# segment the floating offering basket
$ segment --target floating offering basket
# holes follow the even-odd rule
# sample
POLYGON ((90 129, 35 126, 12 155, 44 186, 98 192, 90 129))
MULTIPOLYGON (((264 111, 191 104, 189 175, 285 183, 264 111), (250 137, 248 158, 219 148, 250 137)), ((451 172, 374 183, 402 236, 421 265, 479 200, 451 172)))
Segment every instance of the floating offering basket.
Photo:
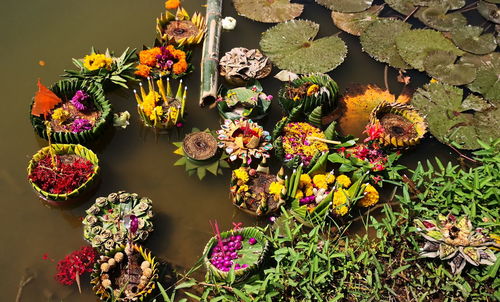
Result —
POLYGON ((402 148, 417 145, 427 132, 427 124, 424 117, 420 115, 414 107, 406 104, 382 102, 372 112, 370 116, 370 124, 375 125, 381 128, 382 132, 379 138, 379 143, 383 146, 388 146, 402 148))
POLYGON ((255 169, 249 167, 243 166, 233 171, 231 181, 230 193, 233 204, 242 211, 254 216, 266 216, 279 210, 280 206, 285 203, 283 192, 286 191, 285 185, 284 172, 283 168, 275 175, 269 173, 269 168, 265 160, 255 169))
POLYGON ((80 145, 66 144, 52 144, 51 146, 45 147, 38 151, 30 161, 27 170, 29 182, 33 188, 41 198, 53 205, 61 205, 65 202, 76 198, 83 192, 89 189, 96 179, 100 169, 98 159, 94 152, 80 145), (60 173, 67 172, 74 177, 68 178, 64 178, 69 176, 60 173))
POLYGON ((246 227, 224 232, 211 238, 204 249, 204 261, 210 275, 219 280, 228 280, 229 275, 231 270, 234 270, 235 281, 239 282, 244 280, 257 271, 262 265, 270 250, 270 245, 263 232, 254 227, 246 227))
POLYGON ((222 57, 219 64, 220 74, 230 85, 241 86, 247 85, 251 81, 268 77, 272 70, 272 65, 269 59, 265 56, 257 49, 249 49, 241 47, 233 48, 222 57))
POLYGON ((228 90, 220 96, 217 102, 217 108, 221 117, 224 119, 231 119, 233 120, 243 118, 258 120, 263 118, 268 114, 271 107, 272 95, 267 95, 262 92, 262 87, 259 82, 255 81, 253 84, 246 87, 240 87, 228 90))
POLYGON ((146 197, 141 197, 137 194, 120 191, 119 192, 110 194, 106 197, 99 197, 91 207, 86 210, 87 215, 82 222, 84 226, 84 238, 95 248, 101 251, 109 251, 124 245, 128 240, 137 241, 144 241, 153 230, 152 217, 153 219, 152 200, 146 197), (129 232, 126 226, 127 222, 131 217, 138 220, 137 230, 132 236, 129 232))
POLYGON ((31 107, 30 119, 36 133, 44 139, 48 139, 47 128, 47 123, 49 123, 51 128, 51 141, 58 143, 84 143, 96 139, 104 130, 112 120, 111 107, 110 103, 106 100, 102 86, 88 82, 83 86, 84 82, 73 79, 66 79, 57 82, 48 91, 39 85, 39 90, 31 107), (56 100, 55 101, 45 116, 37 112, 37 107, 35 102, 40 94, 56 100))
POLYGON ((154 81, 150 78, 148 78, 148 94, 141 85, 139 94, 134 90, 135 97, 138 104, 138 112, 144 124, 148 127, 163 130, 167 130, 176 127, 182 126, 183 119, 187 94, 187 87, 184 87, 181 79, 175 96, 168 78, 166 88, 161 77, 157 82, 158 90, 155 89, 154 81))
POLYGON ((126 246, 122 246, 100 257, 95 266, 91 276, 92 280, 93 290, 102 301, 143 301, 151 294, 156 287, 156 282, 159 277, 159 264, 147 249, 135 244, 127 244, 126 246))
POLYGON ((157 19, 157 24, 156 29, 162 41, 166 44, 175 44, 179 46, 199 44, 203 40, 206 30, 206 25, 205 18, 200 13, 196 12, 190 17, 186 10, 181 7, 179 7, 175 15, 168 10, 157 19))

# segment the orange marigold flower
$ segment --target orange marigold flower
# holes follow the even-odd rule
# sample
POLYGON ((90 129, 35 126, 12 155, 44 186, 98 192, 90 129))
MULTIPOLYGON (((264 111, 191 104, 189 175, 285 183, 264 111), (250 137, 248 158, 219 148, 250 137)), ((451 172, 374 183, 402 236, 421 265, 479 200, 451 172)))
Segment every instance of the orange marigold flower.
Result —
POLYGON ((174 73, 178 75, 183 73, 187 71, 187 67, 188 67, 186 60, 180 60, 180 61, 174 64, 172 69, 174 73))
POLYGON ((180 5, 181 4, 179 0, 167 0, 165 3, 165 7, 167 10, 174 9, 178 8, 180 5))
POLYGON ((161 50, 159 47, 155 47, 147 50, 143 50, 139 52, 139 55, 140 63, 145 65, 152 66, 156 65, 156 57, 161 54, 161 50))
POLYGON ((135 75, 137 75, 145 78, 149 77, 150 73, 151 67, 148 66, 143 64, 139 64, 136 68, 135 75))

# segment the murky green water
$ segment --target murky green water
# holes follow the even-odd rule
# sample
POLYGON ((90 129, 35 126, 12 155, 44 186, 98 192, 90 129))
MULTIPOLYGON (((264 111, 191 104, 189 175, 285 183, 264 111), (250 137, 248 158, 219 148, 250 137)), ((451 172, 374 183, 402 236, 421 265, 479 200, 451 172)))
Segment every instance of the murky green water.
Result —
MULTIPOLYGON (((78 294, 77 288, 60 286, 53 278, 56 263, 41 258, 46 253, 56 261, 83 245, 81 217, 96 197, 120 190, 125 190, 149 197, 153 200, 156 215, 155 230, 145 245, 157 255, 183 267, 191 266, 200 255, 205 243, 210 236, 209 220, 217 220, 223 229, 231 227, 231 221, 240 221, 248 225, 257 224, 254 219, 235 210, 228 199, 228 170, 221 178, 209 177, 202 182, 184 173, 183 168, 172 166, 178 157, 173 154, 176 135, 155 137, 151 131, 142 127, 135 110, 135 102, 131 91, 120 89, 107 93, 116 111, 129 110, 132 114, 131 125, 125 130, 111 130, 97 144, 91 145, 100 158, 102 170, 102 182, 93 196, 73 209, 51 209, 39 201, 26 180, 26 166, 32 155, 46 143, 34 134, 28 118, 29 103, 36 89, 36 79, 40 78, 48 85, 59 79, 64 69, 72 67, 71 58, 84 56, 92 46, 102 50, 107 47, 120 54, 126 47, 142 48, 143 44, 151 44, 154 38, 155 18, 163 11, 163 1, 99 0, 76 1, 50 0, 31 1, 3 0, 0 15, 2 72, 0 76, 2 99, 2 116, 0 120, 1 156, 3 163, 0 169, 1 222, 0 289, 3 301, 14 301, 19 282, 25 274, 35 274, 35 278, 24 289, 22 301, 95 301, 94 296, 85 280, 82 295, 78 294), (45 67, 38 66, 39 59, 47 62, 45 67)), ((372 60, 360 48, 358 38, 342 33, 341 37, 349 44, 349 53, 345 62, 331 74, 341 87, 352 82, 377 84, 383 88, 383 65, 372 60)), ((216 111, 198 108, 198 99, 200 47, 195 52, 193 61, 197 69, 187 80, 190 98, 186 109, 189 114, 185 128, 218 128, 219 118, 216 111)), ((222 51, 238 46, 257 48, 260 33, 270 26, 237 17, 238 23, 236 31, 223 34, 222 51)), ((431 139, 427 140, 406 155, 404 162, 412 166, 419 160, 436 155, 449 157, 449 151, 431 139)), ((321 23, 320 37, 338 32, 331 21, 329 11, 315 4, 307 4, 302 18, 321 23)), ((268 130, 282 116, 278 104, 274 103, 271 115, 264 123, 268 130)), ((266 93, 276 94, 280 84, 277 80, 270 78, 263 82, 266 93)), ((186 0, 185 7, 190 11, 203 10, 202 1, 186 0)), ((395 82, 395 71, 389 71, 390 87, 397 94, 401 86, 395 82)), ((230 1, 226 0, 224 15, 236 16, 230 1)))

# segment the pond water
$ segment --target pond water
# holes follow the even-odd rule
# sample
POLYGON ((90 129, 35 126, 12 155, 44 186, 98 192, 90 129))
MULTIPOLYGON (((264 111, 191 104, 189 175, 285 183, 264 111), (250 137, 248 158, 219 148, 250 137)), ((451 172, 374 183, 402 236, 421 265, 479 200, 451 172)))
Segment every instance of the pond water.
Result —
MULTIPOLYGON (((126 130, 110 130, 101 140, 90 146, 98 154, 102 169, 102 181, 93 195, 71 209, 56 209, 48 207, 37 198, 26 180, 26 166, 32 155, 47 143, 34 133, 28 118, 29 105, 36 88, 36 80, 40 77, 47 86, 58 80, 64 69, 72 68, 71 59, 83 57, 94 46, 101 51, 109 47, 118 54, 128 47, 142 48, 142 44, 151 45, 155 36, 155 19, 163 10, 163 0, 134 1, 130 0, 84 1, 51 0, 31 1, 3 0, 0 14, 2 71, 0 76, 3 106, 0 131, 2 164, 0 168, 1 223, 0 236, 2 243, 0 266, 0 290, 3 302, 15 300, 20 279, 33 273, 35 277, 24 289, 22 301, 94 301, 95 297, 84 279, 82 294, 78 294, 76 286, 63 287, 54 280, 55 264, 50 259, 58 260, 86 243, 82 236, 81 216, 96 198, 120 190, 126 190, 153 199, 155 215, 155 230, 145 244, 154 254, 167 260, 179 267, 190 267, 199 257, 207 240, 211 235, 209 220, 217 220, 222 229, 230 228, 234 220, 251 226, 259 223, 253 218, 236 210, 229 201, 228 185, 230 173, 226 170, 224 176, 209 177, 201 181, 184 173, 183 168, 172 166, 177 159, 172 142, 180 140, 176 135, 155 137, 153 132, 142 127, 135 110, 136 104, 131 90, 117 89, 107 94, 116 111, 127 110, 132 113, 131 124, 126 130), (41 259, 44 254, 48 254, 49 260, 41 259), (40 60, 45 61, 45 66, 38 65, 40 60)), ((384 85, 383 75, 384 65, 376 62, 361 50, 358 38, 341 32, 341 37, 348 43, 349 51, 346 61, 330 74, 338 83, 341 88, 352 82, 384 85)), ((189 131, 192 127, 217 129, 220 124, 219 115, 213 110, 198 107, 199 65, 201 50, 199 46, 192 57, 197 70, 186 79, 189 93, 187 108, 188 116, 184 131, 189 131)), ((257 48, 260 34, 270 26, 237 17, 238 23, 236 31, 223 33, 221 53, 237 46, 257 48)), ((438 156, 447 160, 455 157, 447 148, 432 139, 428 139, 405 155, 404 163, 412 167, 417 161, 438 156)), ((301 17, 321 24, 320 37, 339 32, 333 24, 328 10, 307 0, 305 10, 301 17)), ((277 101, 264 125, 269 131, 282 114, 277 101)), ((280 84, 277 80, 270 78, 262 82, 266 93, 277 94, 280 84)), ((205 10, 202 1, 186 0, 185 7, 189 12, 205 10)), ((396 70, 389 70, 389 84, 393 93, 399 93, 401 86, 396 80, 396 70)), ((229 0, 225 0, 224 15, 237 16, 229 0)), ((416 87, 422 84, 427 78, 412 75, 416 87)))

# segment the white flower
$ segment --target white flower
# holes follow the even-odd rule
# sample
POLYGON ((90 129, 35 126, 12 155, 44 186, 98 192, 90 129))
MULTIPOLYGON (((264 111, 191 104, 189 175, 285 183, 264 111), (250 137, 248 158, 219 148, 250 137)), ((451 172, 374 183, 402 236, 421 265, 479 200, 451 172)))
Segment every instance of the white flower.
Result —
POLYGON ((235 28, 236 24, 236 19, 232 17, 226 17, 221 21, 222 27, 225 30, 233 30, 235 28))

